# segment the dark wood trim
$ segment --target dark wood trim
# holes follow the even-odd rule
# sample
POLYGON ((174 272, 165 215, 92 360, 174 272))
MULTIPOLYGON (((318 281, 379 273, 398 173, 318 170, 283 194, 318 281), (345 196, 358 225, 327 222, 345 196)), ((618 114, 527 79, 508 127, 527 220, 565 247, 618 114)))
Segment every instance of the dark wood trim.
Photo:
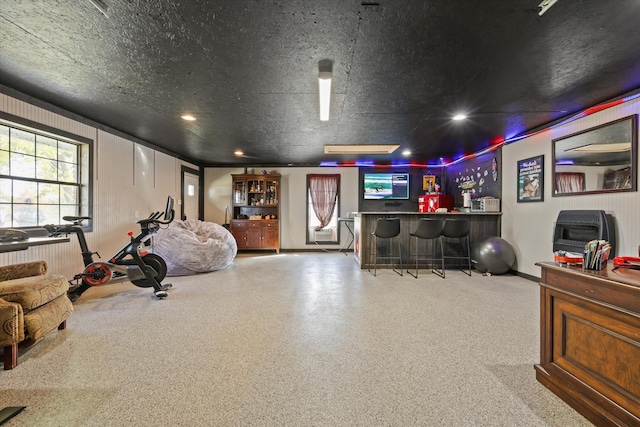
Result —
POLYGON ((541 278, 536 276, 535 276, 520 272, 521 271, 512 270, 511 272, 516 275, 520 277, 524 278, 528 280, 536 282, 540 282, 541 278))
POLYGON ((340 222, 337 223, 336 234, 336 241, 316 241, 310 239, 309 230, 309 219, 310 211, 309 213, 310 199, 309 201, 310 193, 310 178, 318 176, 337 176, 338 182, 337 204, 338 212, 336 212, 336 218, 340 218, 341 200, 341 174, 306 174, 306 186, 305 201, 306 205, 305 212, 305 244, 310 245, 310 244, 325 245, 340 245, 341 239, 341 231, 340 222))
POLYGON ((637 160, 638 146, 638 136, 637 113, 609 122, 603 124, 552 140, 552 171, 551 175, 552 179, 552 197, 561 197, 590 194, 614 193, 621 192, 633 192, 637 191, 637 170, 638 164, 637 160), (568 193, 557 193, 556 180, 556 145, 564 140, 597 130, 605 127, 615 125, 629 120, 631 139, 631 188, 617 189, 608 189, 596 190, 568 193))
MULTIPOLYGON (((89 138, 72 133, 31 120, 0 111, 0 119, 6 122, 6 126, 21 128, 36 133, 40 133, 67 140, 71 142, 80 143, 79 149, 81 152, 79 155, 87 158, 86 169, 83 166, 83 162, 79 159, 80 175, 81 179, 78 188, 86 186, 87 190, 86 194, 85 203, 80 202, 81 215, 93 217, 93 190, 95 177, 94 174, 94 140, 89 138)), ((93 232, 93 221, 89 220, 86 225, 82 225, 84 232, 93 232)), ((18 227, 25 230, 31 227, 18 227)), ((2 91, 2 85, 0 85, 0 94, 2 91)))
POLYGON ((198 170, 188 167, 184 165, 181 165, 181 184, 180 195, 181 199, 180 208, 180 215, 179 219, 182 220, 184 217, 184 174, 187 173, 198 176, 199 189, 198 194, 198 219, 202 220, 204 217, 204 188, 204 178, 202 170, 198 170))

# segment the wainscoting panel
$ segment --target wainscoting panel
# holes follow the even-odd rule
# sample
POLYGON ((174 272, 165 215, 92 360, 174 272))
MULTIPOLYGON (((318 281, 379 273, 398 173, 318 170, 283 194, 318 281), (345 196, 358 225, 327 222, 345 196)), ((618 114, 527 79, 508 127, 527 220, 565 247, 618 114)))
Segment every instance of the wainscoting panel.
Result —
MULTIPOLYGON (((179 193, 179 172, 181 163, 195 169, 198 167, 134 141, 97 128, 0 93, 0 111, 94 140, 93 185, 93 231, 85 234, 90 249, 99 252, 103 260, 107 259, 128 242, 127 231, 139 232, 138 219, 145 218, 153 211, 164 210, 167 196, 171 195, 177 200, 179 193)), ((0 253, 0 264, 4 265, 37 260, 47 260, 51 272, 71 277, 84 269, 76 236, 70 236, 70 242, 33 247, 24 251, 0 253)))

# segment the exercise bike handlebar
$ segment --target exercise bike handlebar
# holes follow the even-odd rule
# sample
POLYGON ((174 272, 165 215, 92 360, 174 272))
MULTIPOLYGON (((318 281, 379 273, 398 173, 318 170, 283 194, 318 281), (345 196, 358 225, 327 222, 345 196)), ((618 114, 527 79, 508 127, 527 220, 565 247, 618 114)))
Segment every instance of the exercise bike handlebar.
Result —
POLYGON ((164 214, 164 219, 162 220, 159 219, 163 214, 161 211, 151 213, 149 217, 145 219, 136 222, 142 227, 148 227, 152 223, 158 225, 162 224, 165 225, 170 223, 173 221, 175 214, 173 207, 174 201, 173 197, 168 196, 164 214))
POLYGON ((149 217, 145 219, 139 220, 136 223, 140 224, 141 226, 151 224, 149 223, 161 224, 165 225, 171 223, 174 218, 174 212, 172 209, 170 215, 169 213, 169 218, 166 218, 163 220, 158 219, 164 214, 160 211, 151 213, 149 217))
MULTIPOLYGON (((148 218, 135 222, 148 231, 150 224, 163 225, 169 224, 174 220, 175 212, 173 209, 173 199, 170 195, 167 201, 167 206, 164 213, 160 211, 154 212, 151 213, 148 218), (158 219, 164 215, 164 219, 162 220, 158 219)), ((42 226, 47 230, 50 237, 55 237, 61 234, 66 233, 76 232, 77 227, 81 227, 82 222, 85 220, 91 220, 92 218, 88 216, 63 216, 63 220, 71 222, 71 224, 67 224, 57 225, 49 224, 42 226)))

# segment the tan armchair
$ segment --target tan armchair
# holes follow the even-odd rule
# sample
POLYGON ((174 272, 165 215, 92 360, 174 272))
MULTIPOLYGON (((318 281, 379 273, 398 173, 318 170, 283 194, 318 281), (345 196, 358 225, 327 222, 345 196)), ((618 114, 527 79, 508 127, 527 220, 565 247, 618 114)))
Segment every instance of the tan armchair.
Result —
POLYGON ((13 369, 18 363, 18 349, 33 345, 55 329, 64 329, 66 325, 66 320, 73 311, 73 306, 67 295, 69 284, 64 276, 47 274, 48 267, 45 261, 38 261, 4 266, 0 266, 0 345, 4 350, 4 370, 13 369))

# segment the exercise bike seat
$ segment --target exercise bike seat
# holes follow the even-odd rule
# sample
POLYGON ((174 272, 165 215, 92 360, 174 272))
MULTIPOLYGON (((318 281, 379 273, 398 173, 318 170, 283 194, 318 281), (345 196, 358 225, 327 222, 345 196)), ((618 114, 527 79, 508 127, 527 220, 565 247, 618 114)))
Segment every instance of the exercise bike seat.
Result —
POLYGON ((91 218, 92 217, 84 216, 63 216, 62 219, 66 221, 73 222, 75 222, 83 220, 90 220, 91 218))

